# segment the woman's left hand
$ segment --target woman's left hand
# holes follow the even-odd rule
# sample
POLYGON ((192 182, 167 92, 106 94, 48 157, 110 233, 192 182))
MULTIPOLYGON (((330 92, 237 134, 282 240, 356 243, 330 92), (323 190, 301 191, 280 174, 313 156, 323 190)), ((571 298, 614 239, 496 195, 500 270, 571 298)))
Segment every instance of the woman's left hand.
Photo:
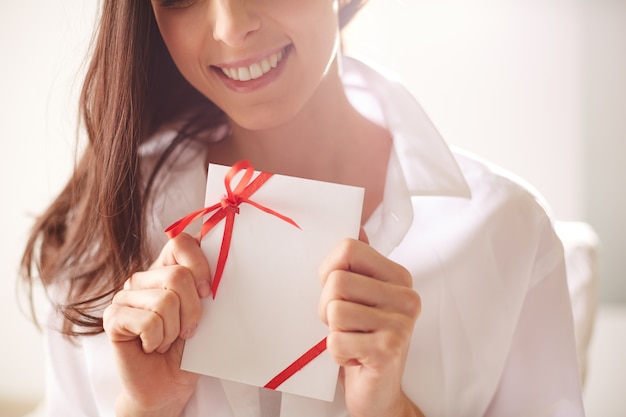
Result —
POLYGON ((319 308, 320 319, 329 326, 327 345, 329 353, 341 367, 347 407, 352 417, 379 417, 422 416, 421 412, 404 394, 401 383, 413 328, 421 309, 420 297, 413 289, 412 277, 405 268, 380 254, 366 243, 347 238, 332 252, 320 267, 320 277, 323 287, 319 308))

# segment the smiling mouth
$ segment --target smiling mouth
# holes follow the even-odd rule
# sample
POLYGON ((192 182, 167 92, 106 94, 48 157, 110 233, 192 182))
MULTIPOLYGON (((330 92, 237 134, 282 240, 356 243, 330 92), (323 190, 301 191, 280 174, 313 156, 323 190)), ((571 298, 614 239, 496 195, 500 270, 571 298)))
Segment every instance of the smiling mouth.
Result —
POLYGON ((248 81, 259 78, 278 66, 278 65, 285 55, 285 49, 266 57, 259 61, 248 66, 244 66, 235 68, 227 68, 219 67, 222 73, 231 80, 240 81, 248 81))

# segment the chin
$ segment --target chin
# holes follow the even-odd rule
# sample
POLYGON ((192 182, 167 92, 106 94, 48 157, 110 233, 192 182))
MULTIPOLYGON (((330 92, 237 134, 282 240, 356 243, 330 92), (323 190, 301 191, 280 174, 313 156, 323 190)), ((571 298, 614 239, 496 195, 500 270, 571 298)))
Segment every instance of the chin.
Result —
POLYGON ((285 126, 295 119, 297 113, 292 111, 293 112, 288 113, 278 110, 267 110, 263 111, 251 111, 242 117, 235 117, 231 118, 232 121, 246 130, 255 131, 269 130, 285 126))

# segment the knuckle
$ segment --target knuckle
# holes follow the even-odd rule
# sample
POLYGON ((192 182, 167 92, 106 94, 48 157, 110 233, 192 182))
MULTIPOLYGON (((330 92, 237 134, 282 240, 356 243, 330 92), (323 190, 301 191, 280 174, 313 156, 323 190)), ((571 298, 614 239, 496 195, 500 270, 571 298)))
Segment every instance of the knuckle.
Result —
POLYGON ((349 274, 342 270, 334 270, 329 273, 327 281, 327 285, 333 294, 344 294, 350 285, 349 280, 350 277, 349 274))
POLYGON ((347 362, 347 353, 344 334, 339 331, 331 331, 327 336, 326 340, 326 344, 327 350, 333 360, 340 364, 343 364, 347 362))
POLYGON ((409 304, 410 310, 412 313, 411 317, 412 316, 415 320, 421 313, 422 305, 421 298, 417 291, 411 290, 410 295, 411 293, 409 304))
POLYGON ((184 232, 174 237, 169 239, 166 245, 170 250, 180 249, 188 244, 190 240, 194 240, 193 239, 188 233, 184 233, 184 232))
POLYGON ((331 356, 331 357, 335 357, 336 355, 337 347, 337 332, 331 331, 330 331, 326 338, 326 344, 327 350, 331 356))
POLYGON ((123 290, 131 290, 133 287, 133 283, 137 280, 139 272, 135 272, 126 279, 123 284, 122 289, 123 290))
POLYGON ((157 303, 158 307, 154 310, 158 311, 165 310, 165 311, 178 310, 180 305, 180 300, 177 294, 170 290, 165 290, 160 292, 157 299, 157 303))
POLYGON ((103 327, 106 333, 109 333, 112 329, 116 314, 119 309, 117 305, 111 303, 103 312, 103 327))
POLYGON ((407 306, 409 310, 411 317, 415 319, 420 315, 421 311, 421 298, 417 291, 411 289, 408 293, 408 297, 407 306))
POLYGON ((163 284, 165 289, 169 289, 176 288, 182 285, 188 285, 189 283, 193 283, 193 276, 190 270, 183 266, 175 265, 170 268, 170 273, 164 278, 164 282, 163 284))
POLYGON ((132 288, 132 280, 134 275, 132 275, 126 279, 123 284, 122 288, 123 290, 127 290, 132 288))
POLYGON ((152 314, 148 314, 144 316, 144 322, 142 327, 144 330, 142 333, 146 336, 150 336, 158 334, 163 334, 164 325, 162 316, 156 312, 152 311, 152 314))
POLYGON ((147 352, 151 352, 155 350, 160 344, 163 338, 164 331, 164 327, 163 322, 160 316, 157 313, 148 315, 145 321, 144 325, 143 330, 140 335, 142 342, 143 349, 147 352))
POLYGON ((355 248, 358 244, 358 241, 354 239, 349 238, 346 238, 342 239, 339 245, 339 253, 344 256, 346 256, 353 252, 355 248))
POLYGON ((187 303, 186 320, 196 324, 200 319, 202 315, 202 304, 199 298, 196 302, 187 303))
POLYGON ((331 253, 327 261, 327 268, 333 269, 339 266, 347 265, 353 254, 357 241, 353 239, 347 238, 342 238, 339 242, 335 247, 331 253))
POLYGON ((105 311, 116 307, 116 305, 121 303, 121 299, 123 296, 125 290, 121 290, 114 294, 111 300, 111 305, 107 307, 107 308, 105 311))
POLYGON ((405 313, 409 317, 414 320, 420 315, 421 311, 421 298, 418 293, 414 289, 410 288, 405 288, 401 293, 400 297, 401 307, 401 311, 405 313))
POLYGON ((326 316, 329 323, 333 328, 334 325, 340 318, 342 314, 342 306, 343 302, 335 299, 330 301, 327 306, 326 311, 326 316))
POLYGON ((395 264, 397 265, 397 270, 396 274, 399 280, 400 285, 411 288, 413 287, 413 278, 409 270, 403 266, 399 264, 395 264))

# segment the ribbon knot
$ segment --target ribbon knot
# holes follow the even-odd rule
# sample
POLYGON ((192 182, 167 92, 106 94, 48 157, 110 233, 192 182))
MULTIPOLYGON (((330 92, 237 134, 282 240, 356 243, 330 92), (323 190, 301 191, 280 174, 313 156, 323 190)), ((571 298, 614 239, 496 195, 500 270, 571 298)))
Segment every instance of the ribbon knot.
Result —
POLYGON ((242 202, 241 200, 235 201, 233 201, 227 198, 227 196, 224 196, 220 201, 221 206, 224 210, 228 210, 234 212, 235 214, 239 214, 240 210, 239 211, 239 206, 242 202))
POLYGON ((167 228, 165 232, 169 238, 173 238, 182 233, 187 226, 199 218, 214 212, 203 224, 201 231, 197 239, 200 240, 223 219, 225 219, 225 225, 223 237, 215 273, 211 286, 212 297, 215 298, 216 294, 228 256, 234 224, 235 215, 240 213, 239 206, 243 203, 247 203, 265 212, 273 215, 299 228, 293 220, 277 212, 249 199, 272 175, 271 173, 261 172, 253 181, 254 169, 249 161, 244 160, 233 165, 227 173, 224 180, 225 186, 227 192, 218 203, 191 213, 177 221, 167 228), (244 171, 241 179, 233 191, 230 185, 237 173, 244 171))

